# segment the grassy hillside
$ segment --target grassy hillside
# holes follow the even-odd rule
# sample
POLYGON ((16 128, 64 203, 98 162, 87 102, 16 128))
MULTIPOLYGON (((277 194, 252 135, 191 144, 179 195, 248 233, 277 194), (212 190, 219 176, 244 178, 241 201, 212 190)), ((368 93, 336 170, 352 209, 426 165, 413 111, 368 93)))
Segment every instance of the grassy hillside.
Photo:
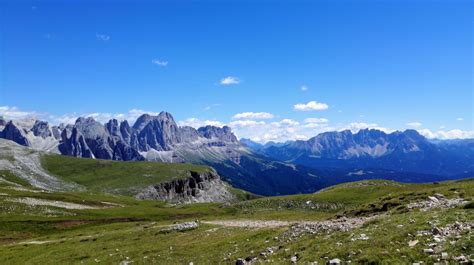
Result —
POLYGON ((204 172, 212 170, 209 167, 189 164, 185 164, 150 162, 138 161, 140 162, 128 162, 80 158, 56 155, 44 155, 41 162, 44 168, 52 174, 64 180, 74 182, 94 191, 102 191, 125 194, 129 194, 134 190, 154 184, 174 179, 188 177, 188 171, 204 172))
POLYGON ((388 181, 363 181, 338 185, 314 194, 261 198, 229 205, 215 204, 171 205, 155 201, 137 201, 130 197, 92 192, 49 193, 5 183, 0 184, 0 264, 44 264, 53 261, 58 264, 94 264, 98 263, 115 264, 126 261, 136 264, 219 264, 234 264, 238 258, 256 258, 259 263, 267 261, 279 264, 289 264, 293 257, 303 264, 315 261, 324 265, 329 259, 340 258, 343 262, 364 263, 404 264, 421 261, 428 263, 436 262, 444 251, 449 255, 448 262, 455 263, 457 257, 474 253, 474 245, 471 241, 471 230, 463 229, 474 221, 472 202, 474 190, 474 178, 469 180, 444 182, 437 184, 404 184, 388 181), (335 219, 339 216, 369 220, 361 226, 345 231, 318 230, 301 233, 304 229, 289 224, 309 221, 317 223, 335 219), (465 201, 462 205, 424 210, 408 208, 409 204, 426 202, 434 194, 446 196, 446 200, 461 199, 465 201), (23 197, 49 201, 65 202, 92 207, 92 209, 69 209, 53 206, 32 206, 19 202, 23 197), (205 222, 209 221, 250 222, 261 222, 287 221, 289 225, 253 227, 229 227, 205 222), (198 228, 179 232, 164 232, 169 225, 197 219, 202 221, 198 228), (433 226, 447 232, 439 242, 434 241, 433 226), (426 254, 424 249, 433 249, 433 254, 426 254), (419 241, 413 246, 407 245, 411 241, 419 241))

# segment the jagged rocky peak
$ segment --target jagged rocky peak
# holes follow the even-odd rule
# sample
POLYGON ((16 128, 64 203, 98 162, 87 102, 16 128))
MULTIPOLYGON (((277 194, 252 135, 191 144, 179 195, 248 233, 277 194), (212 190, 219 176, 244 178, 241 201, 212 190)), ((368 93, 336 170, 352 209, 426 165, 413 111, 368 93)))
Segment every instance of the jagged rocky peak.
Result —
POLYGON ((146 114, 139 117, 133 127, 135 131, 131 138, 132 145, 137 147, 140 151, 146 151, 153 149, 160 151, 168 151, 172 149, 173 145, 177 144, 181 142, 181 136, 179 128, 173 118, 172 115, 166 112, 161 112, 158 116, 153 116, 146 114))
POLYGON ((31 130, 35 136, 38 136, 44 138, 51 137, 53 134, 49 125, 48 122, 37 120, 31 129, 31 130))
POLYGON ((10 120, 5 126, 2 132, 2 138, 4 138, 15 142, 21 145, 28 146, 30 145, 28 138, 26 137, 27 131, 27 130, 23 128, 12 120, 10 120))
POLYGON ((113 141, 105 126, 90 117, 85 118, 80 116, 76 121, 71 131, 70 136, 67 130, 64 130, 62 134, 62 143, 58 146, 62 154, 81 157, 85 157, 107 159, 113 159, 113 141))
POLYGON ((125 120, 120 123, 120 128, 119 128, 123 141, 124 141, 128 143, 130 142, 131 135, 132 133, 132 129, 129 124, 127 120, 125 120))
POLYGON ((238 142, 238 141, 237 137, 233 134, 231 128, 227 126, 222 127, 222 128, 214 126, 208 125, 209 126, 202 127, 198 129, 199 134, 202 136, 209 139, 217 138, 218 139, 225 142, 238 142))
POLYGON ((104 125, 103 126, 100 122, 96 121, 91 117, 83 118, 85 117, 81 117, 76 120, 76 121, 74 125, 74 129, 78 130, 85 138, 89 139, 93 139, 106 137, 109 135, 104 125))
POLYGON ((119 123, 117 119, 110 119, 105 125, 106 128, 110 135, 111 134, 113 136, 120 136, 120 130, 119 123))

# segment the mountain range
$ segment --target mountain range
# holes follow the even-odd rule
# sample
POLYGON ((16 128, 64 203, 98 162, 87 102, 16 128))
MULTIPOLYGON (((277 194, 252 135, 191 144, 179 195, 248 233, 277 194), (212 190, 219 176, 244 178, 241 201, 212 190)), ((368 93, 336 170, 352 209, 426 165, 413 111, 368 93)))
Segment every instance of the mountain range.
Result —
POLYGON ((204 164, 214 167, 221 177, 234 186, 257 194, 268 195, 307 193, 338 183, 370 178, 382 178, 408 182, 421 182, 442 180, 472 175, 474 171, 474 140, 442 141, 430 141, 413 130, 387 134, 378 130, 362 130, 354 134, 348 131, 322 133, 306 141, 259 144, 247 139, 238 140, 229 127, 206 126, 197 129, 186 126, 178 126, 171 114, 166 112, 162 112, 157 115, 142 114, 132 126, 126 121, 111 120, 103 124, 91 118, 79 117, 74 124, 51 125, 47 122, 38 120, 0 120, 0 137, 37 150, 77 157, 129 161, 160 161, 164 162, 204 164))
POLYGON ((398 131, 391 133, 386 133, 382 131, 373 129, 363 129, 355 134, 348 130, 337 132, 325 132, 305 141, 296 141, 283 144, 270 144, 251 147, 255 151, 275 159, 316 168, 336 168, 341 169, 348 168, 369 169, 373 168, 404 172, 412 172, 444 176, 470 175, 474 170, 474 139, 441 141, 437 140, 430 140, 421 135, 415 130, 398 131))

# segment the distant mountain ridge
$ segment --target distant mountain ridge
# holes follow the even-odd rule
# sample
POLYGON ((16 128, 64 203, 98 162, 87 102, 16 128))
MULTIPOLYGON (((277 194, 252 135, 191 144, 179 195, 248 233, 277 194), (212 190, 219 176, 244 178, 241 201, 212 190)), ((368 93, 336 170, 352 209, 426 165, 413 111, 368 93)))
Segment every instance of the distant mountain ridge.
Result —
POLYGON ((402 132, 398 131, 388 134, 382 131, 374 129, 363 129, 355 134, 348 130, 337 132, 325 132, 305 141, 297 141, 281 145, 272 145, 258 149, 258 153, 280 160, 317 168, 375 168, 408 172, 451 176, 474 171, 474 140, 470 139, 463 140, 437 141, 432 141, 419 134, 416 130, 406 130, 402 132))

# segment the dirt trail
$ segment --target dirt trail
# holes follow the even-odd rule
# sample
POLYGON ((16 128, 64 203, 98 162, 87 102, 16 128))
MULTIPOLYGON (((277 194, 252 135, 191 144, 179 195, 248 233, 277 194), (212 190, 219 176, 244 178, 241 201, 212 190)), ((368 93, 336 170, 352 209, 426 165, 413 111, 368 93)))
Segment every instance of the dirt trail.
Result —
POLYGON ((318 227, 322 229, 350 229, 354 228, 359 227, 367 221, 372 219, 376 217, 360 217, 356 218, 342 218, 329 220, 319 221, 290 221, 268 220, 221 220, 201 221, 201 223, 229 227, 257 228, 266 228, 285 227, 289 226, 300 225, 314 227, 318 227))
POLYGON ((255 228, 271 228, 278 227, 289 226, 293 223, 297 223, 295 222, 284 221, 270 220, 267 221, 263 220, 215 220, 211 221, 201 221, 201 223, 215 225, 219 225, 229 227, 234 227, 255 228))

